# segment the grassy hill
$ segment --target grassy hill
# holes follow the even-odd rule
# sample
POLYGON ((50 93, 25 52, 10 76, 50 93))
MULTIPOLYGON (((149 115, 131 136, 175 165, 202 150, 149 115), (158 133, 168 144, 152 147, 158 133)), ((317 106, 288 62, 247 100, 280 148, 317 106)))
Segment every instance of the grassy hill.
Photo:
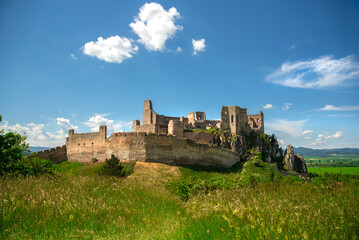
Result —
POLYGON ((271 164, 250 162, 237 164, 231 169, 218 169, 209 167, 187 166, 173 166, 157 163, 127 163, 126 168, 134 173, 125 178, 119 178, 97 175, 96 171, 103 163, 91 164, 63 162, 58 167, 60 173, 54 176, 32 177, 4 177, 0 179, 0 239, 243 239, 357 239, 359 235, 359 221, 358 208, 359 185, 357 177, 333 176, 329 178, 317 178, 310 183, 291 176, 283 177, 271 164))

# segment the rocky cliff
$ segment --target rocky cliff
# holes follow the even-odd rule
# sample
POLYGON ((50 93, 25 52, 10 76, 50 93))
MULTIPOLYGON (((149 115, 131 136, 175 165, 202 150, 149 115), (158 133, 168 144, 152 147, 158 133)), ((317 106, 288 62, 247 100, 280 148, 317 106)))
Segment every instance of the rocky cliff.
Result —
POLYGON ((214 144, 223 148, 231 150, 238 153, 243 161, 247 161, 253 159, 258 159, 259 155, 260 160, 266 162, 273 163, 277 163, 278 169, 286 171, 290 171, 299 173, 306 176, 308 175, 306 166, 303 158, 298 154, 294 154, 294 150, 293 146, 289 145, 284 155, 283 154, 283 149, 279 145, 274 135, 269 136, 269 135, 255 131, 248 133, 242 133, 238 135, 232 135, 231 133, 219 130, 208 131, 214 135, 214 144))
POLYGON ((301 174, 307 176, 308 174, 306 165, 304 159, 299 154, 295 154, 294 152, 294 148, 292 145, 288 145, 284 156, 283 163, 283 168, 288 171, 293 171, 301 174))

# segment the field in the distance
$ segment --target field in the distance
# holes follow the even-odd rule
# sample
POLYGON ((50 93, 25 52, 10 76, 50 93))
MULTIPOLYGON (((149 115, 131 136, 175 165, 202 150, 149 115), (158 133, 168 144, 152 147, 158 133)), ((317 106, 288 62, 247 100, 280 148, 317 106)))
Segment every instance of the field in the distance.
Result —
POLYGON ((316 173, 321 174, 326 173, 324 172, 331 173, 336 173, 345 174, 358 175, 359 173, 359 167, 308 167, 308 172, 316 173))
POLYGON ((357 200, 359 195, 358 179, 354 181, 340 181, 344 183, 339 185, 330 180, 305 182, 290 176, 283 179, 279 173, 273 172, 271 164, 260 165, 251 163, 240 165, 228 170, 198 167, 181 167, 155 163, 136 163, 133 174, 124 179, 96 175, 95 171, 101 164, 86 164, 65 162, 60 164, 63 173, 57 176, 16 178, 10 177, 0 177, 0 239, 357 239, 359 235, 359 204, 357 200))

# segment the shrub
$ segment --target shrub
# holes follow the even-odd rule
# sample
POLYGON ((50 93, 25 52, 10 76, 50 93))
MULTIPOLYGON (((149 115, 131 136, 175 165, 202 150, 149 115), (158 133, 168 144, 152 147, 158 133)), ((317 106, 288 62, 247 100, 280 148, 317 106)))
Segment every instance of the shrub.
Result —
POLYGON ((15 176, 21 175, 25 176, 32 175, 36 176, 48 174, 54 174, 57 168, 56 167, 49 159, 40 159, 33 154, 31 155, 23 156, 23 157, 9 165, 8 166, 6 170, 6 174, 11 174, 15 176))
POLYGON ((96 158, 92 158, 91 162, 94 163, 98 162, 98 159, 96 158))
POLYGON ((123 177, 127 175, 128 175, 126 171, 124 171, 123 166, 118 158, 113 155, 112 154, 110 159, 106 159, 105 164, 104 166, 103 166, 97 171, 99 175, 105 175, 110 176, 123 177))

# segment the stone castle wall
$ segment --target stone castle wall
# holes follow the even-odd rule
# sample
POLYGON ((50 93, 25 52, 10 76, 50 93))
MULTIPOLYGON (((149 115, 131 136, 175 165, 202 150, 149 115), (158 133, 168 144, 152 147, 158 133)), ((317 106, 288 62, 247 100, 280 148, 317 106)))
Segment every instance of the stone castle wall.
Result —
POLYGON ((110 158, 112 154, 116 156, 121 160, 154 162, 158 162, 176 164, 191 164, 208 165, 222 167, 230 167, 240 160, 238 155, 233 152, 209 145, 209 142, 213 140, 213 136, 207 133, 186 133, 187 136, 192 135, 195 139, 206 144, 197 143, 188 139, 182 139, 172 136, 131 132, 126 132, 113 133, 108 139, 100 132, 95 133, 75 134, 71 134, 66 144, 67 150, 67 158, 69 161, 90 162, 93 158, 97 158, 100 163, 110 158))
POLYGON ((51 150, 46 150, 38 152, 37 153, 37 157, 41 159, 50 159, 53 163, 57 164, 67 160, 66 147, 66 145, 62 145, 64 146, 53 148, 49 149, 51 150))

